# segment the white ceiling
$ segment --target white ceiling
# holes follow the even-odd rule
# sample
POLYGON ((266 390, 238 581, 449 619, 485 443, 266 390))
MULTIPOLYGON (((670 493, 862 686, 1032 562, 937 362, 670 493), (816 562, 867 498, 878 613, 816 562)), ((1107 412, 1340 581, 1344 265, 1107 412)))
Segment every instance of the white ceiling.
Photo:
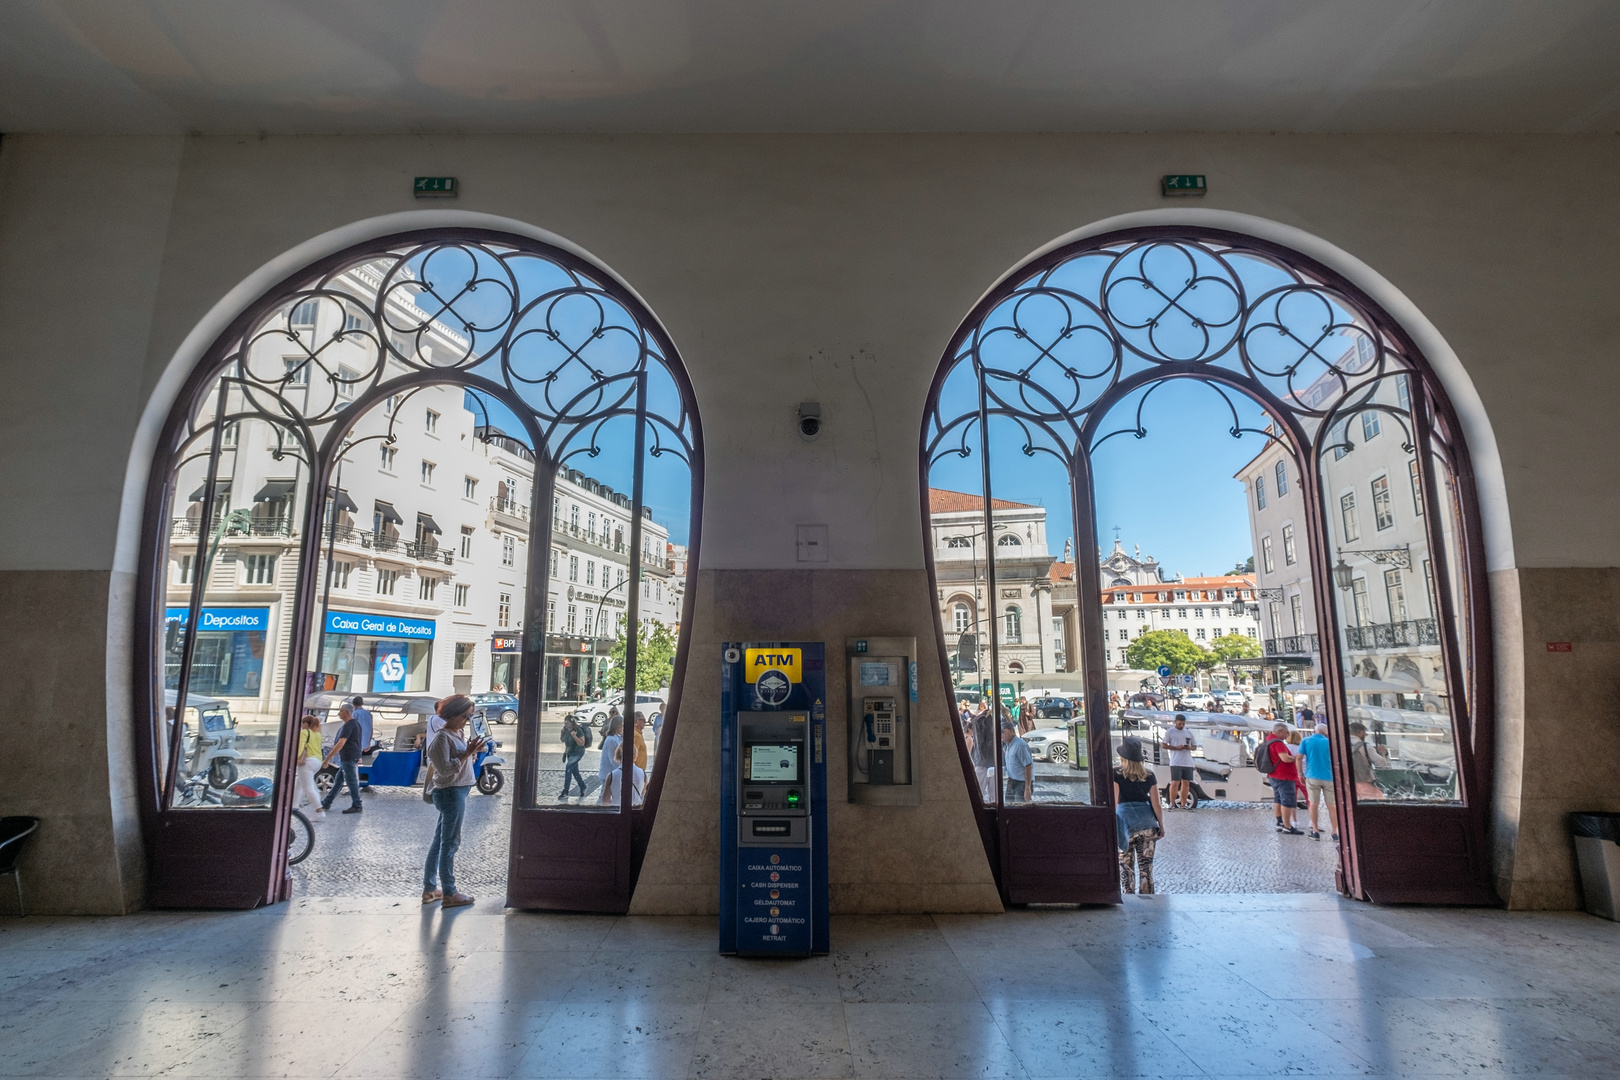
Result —
POLYGON ((589 131, 1427 131, 1620 132, 1620 1, 1607 0, 0 0, 0 132, 271 132, 278 133, 589 131))

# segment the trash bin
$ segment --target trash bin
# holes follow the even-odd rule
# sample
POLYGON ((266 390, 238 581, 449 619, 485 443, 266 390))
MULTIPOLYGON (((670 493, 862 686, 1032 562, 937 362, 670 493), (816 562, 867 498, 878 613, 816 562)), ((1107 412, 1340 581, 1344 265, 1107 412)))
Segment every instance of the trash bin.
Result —
POLYGON ((1620 899, 1620 813, 1604 812, 1586 812, 1569 814, 1571 834, 1574 840, 1587 912, 1612 920, 1617 918, 1617 903, 1620 899))

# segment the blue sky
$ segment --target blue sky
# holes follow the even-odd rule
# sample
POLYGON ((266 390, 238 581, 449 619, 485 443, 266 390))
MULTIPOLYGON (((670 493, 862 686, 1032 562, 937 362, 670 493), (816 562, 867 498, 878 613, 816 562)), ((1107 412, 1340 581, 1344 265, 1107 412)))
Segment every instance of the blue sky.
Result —
MULTIPOLYGON (((1243 487, 1232 475, 1258 453, 1266 440, 1253 432, 1232 438, 1233 413, 1208 385, 1183 378, 1158 384, 1143 412, 1144 439, 1125 434, 1103 441, 1093 456, 1097 488, 1099 543, 1104 553, 1112 547, 1115 525, 1127 551, 1139 544, 1144 555, 1156 557, 1169 575, 1221 574, 1253 554, 1243 487)), ((1021 437, 1014 430, 992 427, 993 494, 999 498, 1045 506, 1048 510, 1048 540, 1053 556, 1061 556, 1064 540, 1073 534, 1069 485, 1060 463, 1049 455, 1024 456, 1021 437)), ((979 491, 979 460, 942 460, 931 473, 934 486, 969 492, 979 491)), ((1264 429, 1265 413, 1246 398, 1231 395, 1242 427, 1264 429)), ((1134 428, 1136 401, 1130 400, 1117 405, 1103 431, 1134 428)))

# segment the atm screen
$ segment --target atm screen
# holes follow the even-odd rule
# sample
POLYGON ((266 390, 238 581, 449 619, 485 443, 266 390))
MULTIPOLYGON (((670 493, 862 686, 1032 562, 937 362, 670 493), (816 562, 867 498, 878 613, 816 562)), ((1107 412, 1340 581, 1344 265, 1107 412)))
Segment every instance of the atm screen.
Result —
POLYGON ((749 767, 747 780, 751 782, 797 782, 800 778, 799 763, 800 747, 797 743, 781 744, 756 744, 749 745, 749 767))

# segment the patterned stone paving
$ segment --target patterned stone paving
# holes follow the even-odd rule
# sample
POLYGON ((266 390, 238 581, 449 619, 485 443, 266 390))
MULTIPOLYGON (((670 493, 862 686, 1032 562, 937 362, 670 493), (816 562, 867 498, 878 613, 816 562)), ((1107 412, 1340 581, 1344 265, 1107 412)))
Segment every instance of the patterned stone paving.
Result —
MULTIPOLYGON (((1166 838, 1158 844, 1155 873, 1158 890, 1165 893, 1323 893, 1332 891, 1336 852, 1326 833, 1321 841, 1275 833, 1269 808, 1208 806, 1192 812, 1169 812, 1166 838)), ((292 868, 295 896, 413 897, 420 887, 421 869, 437 818, 432 808, 423 803, 415 789, 379 788, 369 793, 364 814, 344 816, 336 811, 348 801, 341 798, 327 818, 316 822, 316 848, 304 863, 292 868)), ((508 838, 512 789, 509 785, 495 797, 474 793, 469 797, 462 849, 458 858, 458 888, 494 900, 504 895, 508 861, 508 838)), ((561 770, 541 770, 540 791, 553 794, 561 787, 561 770)))

